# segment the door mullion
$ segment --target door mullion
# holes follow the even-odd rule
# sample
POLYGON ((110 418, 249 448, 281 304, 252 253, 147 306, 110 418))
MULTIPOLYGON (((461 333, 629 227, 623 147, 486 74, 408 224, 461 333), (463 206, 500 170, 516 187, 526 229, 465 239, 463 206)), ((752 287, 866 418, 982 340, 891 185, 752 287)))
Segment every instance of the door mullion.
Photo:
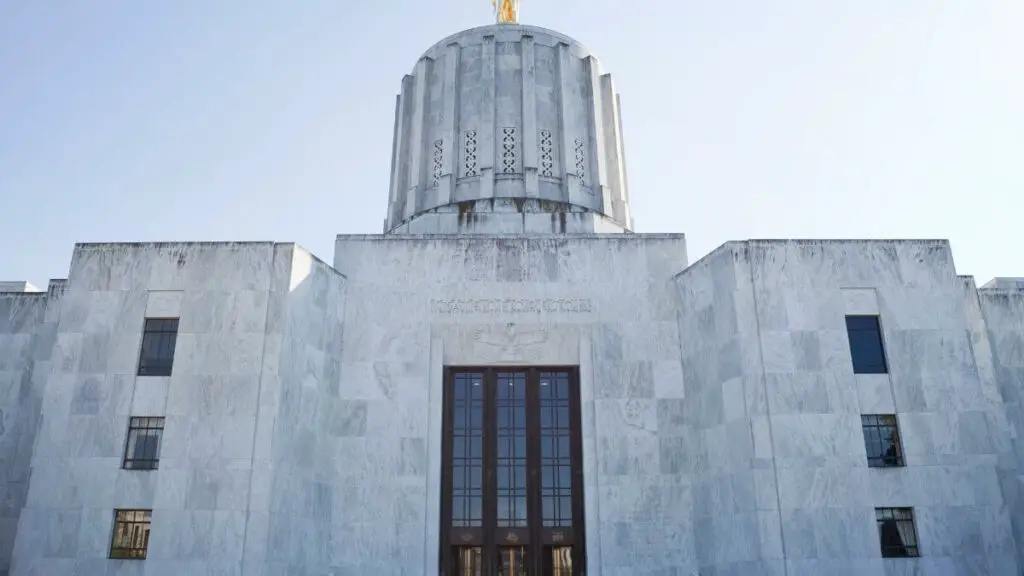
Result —
POLYGON ((573 531, 576 536, 572 552, 574 572, 585 573, 586 567, 586 540, 584 514, 584 479, 582 441, 582 408, 581 404, 579 371, 577 369, 570 372, 569 398, 571 467, 572 515, 572 525, 573 531))
POLYGON ((539 372, 535 369, 530 369, 527 374, 526 403, 526 418, 527 466, 527 484, 528 520, 530 538, 527 551, 529 564, 531 568, 530 574, 541 574, 541 564, 543 553, 541 546, 541 504, 540 491, 541 483, 540 460, 540 420, 538 407, 539 403, 539 372))
POLYGON ((497 552, 494 547, 496 518, 497 514, 496 487, 496 454, 497 450, 496 441, 496 375, 493 369, 487 369, 484 373, 482 384, 484 388, 483 433, 483 454, 485 471, 483 489, 483 552, 482 556, 485 576, 490 576, 494 570, 497 552))

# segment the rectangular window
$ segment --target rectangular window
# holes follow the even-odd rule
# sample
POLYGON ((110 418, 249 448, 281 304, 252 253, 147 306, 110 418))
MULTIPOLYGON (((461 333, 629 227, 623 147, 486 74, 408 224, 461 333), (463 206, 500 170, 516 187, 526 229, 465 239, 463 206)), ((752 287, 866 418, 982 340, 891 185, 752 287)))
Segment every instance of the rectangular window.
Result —
POLYGON ((901 467, 905 465, 903 458, 896 415, 862 415, 862 425, 869 467, 901 467))
POLYGON ((123 463, 123 469, 136 470, 155 470, 158 466, 161 440, 164 427, 164 417, 131 417, 123 463))
POLYGON ((167 319, 147 318, 145 322, 138 371, 138 376, 171 376, 178 327, 178 319, 174 318, 167 319))
POLYGON ((110 554, 111 559, 146 559, 149 539, 152 510, 131 510, 117 509, 115 513, 115 519, 110 554))
POLYGON ((558 576, 582 575, 585 565, 579 387, 578 372, 575 368, 505 368, 497 369, 448 369, 446 377, 443 452, 441 558, 450 575, 475 576, 488 574, 558 576))
POLYGON ((917 541, 912 508, 875 508, 876 517, 882 556, 887 558, 916 557, 920 555, 917 541))
POLYGON ((854 372, 858 374, 880 374, 887 373, 887 366, 878 316, 846 316, 846 324, 854 372))

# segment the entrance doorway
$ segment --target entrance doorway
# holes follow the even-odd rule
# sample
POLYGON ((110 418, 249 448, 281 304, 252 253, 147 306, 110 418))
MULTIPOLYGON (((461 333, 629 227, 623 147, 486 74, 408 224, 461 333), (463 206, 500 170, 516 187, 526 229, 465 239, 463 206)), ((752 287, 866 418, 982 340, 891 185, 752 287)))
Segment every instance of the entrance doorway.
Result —
POLYGON ((441 529, 441 573, 445 576, 576 576, 584 573, 583 478, 578 369, 574 368, 447 368, 445 381, 441 529))

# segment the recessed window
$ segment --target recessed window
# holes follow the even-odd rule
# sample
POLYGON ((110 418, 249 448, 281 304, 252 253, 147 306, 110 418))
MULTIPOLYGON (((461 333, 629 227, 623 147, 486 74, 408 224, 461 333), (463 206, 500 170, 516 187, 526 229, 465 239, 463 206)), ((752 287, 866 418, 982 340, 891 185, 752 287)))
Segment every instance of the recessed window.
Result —
POLYGON ((878 374, 887 373, 887 366, 878 316, 846 316, 846 322, 849 342, 854 371, 858 374, 878 374))
POLYGON ((123 469, 138 470, 153 470, 158 467, 160 447, 165 418, 159 417, 131 417, 130 422, 123 464, 123 469))
POLYGON ((178 327, 178 319, 174 318, 165 319, 153 318, 146 318, 139 361, 138 376, 171 376, 178 327))
POLYGON ((111 559, 146 559, 149 540, 152 510, 135 510, 117 509, 115 513, 115 519, 110 554, 111 559))
POLYGON ((900 443, 897 420, 895 415, 862 415, 862 425, 869 467, 901 467, 905 465, 900 443))
POLYGON ((916 557, 920 555, 917 541, 912 508, 875 508, 876 519, 880 541, 882 556, 887 558, 910 557, 916 557))

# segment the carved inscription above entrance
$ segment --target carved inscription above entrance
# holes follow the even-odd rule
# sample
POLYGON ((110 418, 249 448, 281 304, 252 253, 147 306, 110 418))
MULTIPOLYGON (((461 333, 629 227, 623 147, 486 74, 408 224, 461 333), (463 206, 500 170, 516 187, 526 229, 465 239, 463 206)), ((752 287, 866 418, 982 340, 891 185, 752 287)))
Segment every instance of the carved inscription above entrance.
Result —
POLYGON ((531 313, 589 313, 593 311, 592 301, 588 298, 555 298, 519 299, 515 298, 493 299, 431 299, 430 304, 431 312, 437 314, 508 314, 531 313))

